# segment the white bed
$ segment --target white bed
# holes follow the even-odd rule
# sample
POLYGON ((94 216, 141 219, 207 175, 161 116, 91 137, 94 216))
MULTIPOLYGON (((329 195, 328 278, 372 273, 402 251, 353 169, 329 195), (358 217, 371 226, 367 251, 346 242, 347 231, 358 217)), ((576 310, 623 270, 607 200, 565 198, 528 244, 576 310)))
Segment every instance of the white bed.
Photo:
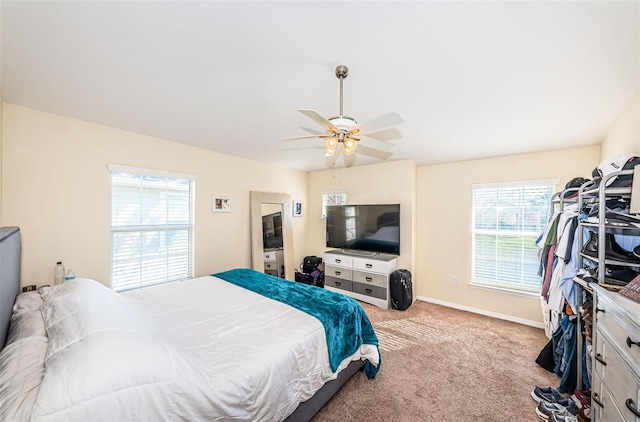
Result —
POLYGON ((0 420, 212 420, 273 421, 284 420, 353 361, 367 360, 376 367, 380 364, 378 348, 373 344, 362 344, 333 371, 330 366, 324 327, 319 320, 290 306, 268 298, 212 276, 151 287, 122 294, 116 293, 94 280, 77 279, 55 287, 21 294, 16 300, 7 345, 0 354, 0 420))

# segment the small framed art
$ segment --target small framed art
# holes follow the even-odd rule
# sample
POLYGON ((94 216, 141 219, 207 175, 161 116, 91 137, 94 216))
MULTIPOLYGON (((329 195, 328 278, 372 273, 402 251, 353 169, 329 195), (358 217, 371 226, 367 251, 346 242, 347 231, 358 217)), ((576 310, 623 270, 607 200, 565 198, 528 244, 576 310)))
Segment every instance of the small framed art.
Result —
POLYGON ((212 203, 212 212, 231 212, 232 208, 231 205, 231 201, 230 197, 226 196, 213 196, 212 203))
POLYGON ((293 216, 296 217, 300 217, 304 214, 303 213, 302 201, 298 201, 294 200, 293 203, 293 216))

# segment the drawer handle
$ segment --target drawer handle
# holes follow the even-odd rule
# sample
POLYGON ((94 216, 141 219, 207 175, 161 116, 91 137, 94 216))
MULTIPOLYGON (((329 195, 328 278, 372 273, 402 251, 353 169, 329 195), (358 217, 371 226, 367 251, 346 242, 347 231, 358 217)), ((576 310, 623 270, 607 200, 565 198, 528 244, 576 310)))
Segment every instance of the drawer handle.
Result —
POLYGON ((635 416, 640 417, 640 413, 636 408, 634 402, 631 398, 628 398, 625 403, 627 408, 632 412, 635 416))
POLYGON ((367 294, 371 294, 372 293, 372 289, 365 289, 365 290, 367 294))
POLYGON ((368 264, 367 262, 366 267, 368 268, 372 268, 373 265, 372 264, 368 264))
POLYGON ((342 273, 339 271, 335 271, 336 276, 337 275, 340 275, 342 273))
POLYGON ((598 362, 600 362, 603 366, 607 366, 607 364, 605 360, 603 360, 602 355, 600 353, 596 353, 595 358, 598 362))
POLYGON ((372 277, 365 277, 365 278, 367 282, 371 282, 373 281, 372 277))
POLYGON ((592 393, 592 401, 593 401, 601 407, 605 408, 604 407, 603 403, 598 399, 598 394, 596 393, 592 393))
POLYGON ((605 309, 601 309, 596 307, 596 313, 600 312, 605 313, 605 309))
POLYGON ((337 263, 341 263, 341 259, 335 259, 336 264, 337 263))
POLYGON ((341 284, 341 282, 335 281, 335 285, 338 286, 342 285, 341 284))
POLYGON ((638 342, 634 342, 629 336, 628 338, 627 336, 626 343, 630 349, 633 345, 635 345, 640 347, 640 341, 638 342))

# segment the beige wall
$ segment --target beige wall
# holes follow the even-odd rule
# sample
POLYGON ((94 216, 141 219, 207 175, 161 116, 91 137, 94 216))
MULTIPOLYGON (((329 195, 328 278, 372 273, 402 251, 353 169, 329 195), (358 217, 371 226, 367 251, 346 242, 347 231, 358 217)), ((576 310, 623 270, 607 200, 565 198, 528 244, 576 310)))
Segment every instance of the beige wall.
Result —
POLYGON ((630 100, 607 133, 607 134, 601 145, 601 150, 600 155, 601 161, 607 158, 621 154, 630 153, 640 156, 640 89, 630 100))
POLYGON ((589 147, 454 163, 419 167, 417 178, 418 191, 417 198, 417 252, 414 294, 441 302, 447 302, 489 313, 507 315, 513 318, 542 323, 539 297, 531 298, 494 292, 470 287, 471 271, 472 184, 560 178, 559 190, 563 189, 567 181, 578 176, 588 177, 599 161, 599 146, 589 147), (453 285, 454 277, 460 277, 460 285, 453 285))
MULTIPOLYGON (((289 193, 294 198, 306 201, 307 173, 273 167, 265 164, 64 117, 5 103, 3 112, 4 130, 2 165, 3 224, 21 226, 23 245, 22 284, 50 284, 54 263, 60 259, 80 277, 88 277, 109 284, 110 228, 110 173, 106 165, 110 163, 197 175, 195 214, 195 277, 235 267, 250 267, 249 192, 253 190, 289 193), (211 200, 213 195, 231 196, 233 212, 229 213, 211 213, 211 200)), ((304 255, 305 234, 308 217, 294 218, 294 260, 299 263, 304 255)))
POLYGON ((321 256, 327 250, 325 240, 325 222, 321 220, 322 198, 322 191, 336 191, 343 190, 347 192, 347 203, 352 204, 380 204, 385 203, 392 204, 399 203, 401 207, 401 238, 400 255, 398 261, 398 268, 406 268, 413 272, 413 266, 415 246, 415 216, 416 166, 414 160, 404 160, 351 168, 342 168, 312 172, 309 177, 308 201, 309 205, 306 209, 309 217, 308 226, 308 254, 321 256))

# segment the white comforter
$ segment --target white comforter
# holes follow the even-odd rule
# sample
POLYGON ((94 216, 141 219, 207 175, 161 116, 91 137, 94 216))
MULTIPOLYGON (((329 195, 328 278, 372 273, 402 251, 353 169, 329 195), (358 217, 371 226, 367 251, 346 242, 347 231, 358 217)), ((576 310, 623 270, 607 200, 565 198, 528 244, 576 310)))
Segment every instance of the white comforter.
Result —
MULTIPOLYGON (((94 280, 78 279, 50 289, 41 290, 44 301, 41 311, 49 340, 44 363, 44 372, 35 403, 29 403, 36 394, 32 394, 20 406, 20 415, 30 414, 33 420, 226 420, 271 421, 284 419, 303 401, 309 398, 327 381, 337 376, 330 370, 323 326, 318 320, 300 311, 213 277, 202 278, 138 290, 125 295, 115 293, 94 280)), ((353 356, 342 363, 341 369, 353 360, 364 357, 377 364, 376 346, 364 345, 353 356)))

